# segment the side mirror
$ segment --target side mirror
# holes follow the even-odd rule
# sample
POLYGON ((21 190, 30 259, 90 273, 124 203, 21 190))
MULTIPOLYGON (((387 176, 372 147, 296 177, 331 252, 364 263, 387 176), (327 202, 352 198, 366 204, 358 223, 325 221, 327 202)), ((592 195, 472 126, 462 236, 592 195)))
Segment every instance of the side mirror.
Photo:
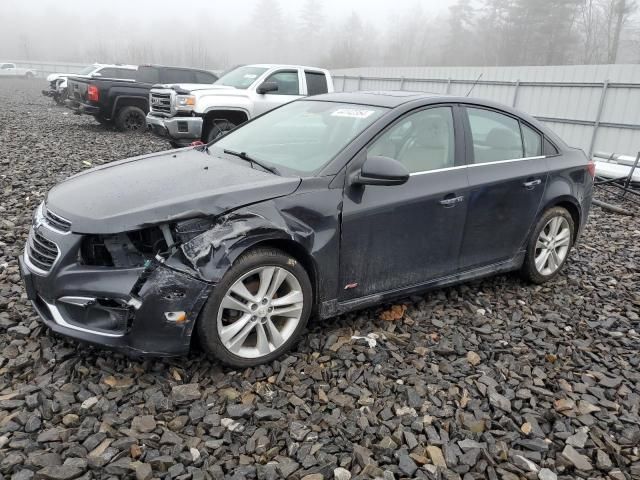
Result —
POLYGON ((382 185, 386 186, 399 185, 406 183, 410 175, 405 166, 396 160, 388 157, 380 156, 375 156, 366 159, 360 170, 355 172, 351 178, 351 184, 364 185, 382 185))
POLYGON ((277 83, 276 82, 272 82, 266 81, 261 84, 257 89, 257 93, 260 94, 264 94, 272 92, 278 91, 279 87, 277 83))

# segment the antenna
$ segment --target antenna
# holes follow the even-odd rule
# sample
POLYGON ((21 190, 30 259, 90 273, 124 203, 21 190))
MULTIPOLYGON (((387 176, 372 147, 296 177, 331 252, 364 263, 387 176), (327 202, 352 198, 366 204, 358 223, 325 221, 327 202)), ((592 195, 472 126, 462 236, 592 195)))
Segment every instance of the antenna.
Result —
POLYGON ((470 97, 469 96, 472 92, 482 77, 483 75, 483 73, 481 73, 475 81, 466 95, 466 97, 470 97))

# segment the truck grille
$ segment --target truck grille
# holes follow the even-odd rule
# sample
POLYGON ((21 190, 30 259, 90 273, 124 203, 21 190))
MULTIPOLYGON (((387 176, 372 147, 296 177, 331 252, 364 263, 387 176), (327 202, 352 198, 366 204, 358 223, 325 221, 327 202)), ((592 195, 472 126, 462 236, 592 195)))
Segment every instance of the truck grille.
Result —
POLYGON ((32 230, 29 234, 26 251, 30 261, 34 266, 46 272, 50 271, 58 256, 59 252, 57 245, 44 237, 35 230, 32 230))
POLYGON ((71 222, 57 215, 45 207, 43 209, 43 213, 45 221, 52 227, 57 230, 65 233, 70 231, 71 226, 71 222))
POLYGON ((151 111, 156 112, 170 114, 171 112, 171 94, 167 93, 157 93, 153 92, 155 93, 151 93, 151 111))

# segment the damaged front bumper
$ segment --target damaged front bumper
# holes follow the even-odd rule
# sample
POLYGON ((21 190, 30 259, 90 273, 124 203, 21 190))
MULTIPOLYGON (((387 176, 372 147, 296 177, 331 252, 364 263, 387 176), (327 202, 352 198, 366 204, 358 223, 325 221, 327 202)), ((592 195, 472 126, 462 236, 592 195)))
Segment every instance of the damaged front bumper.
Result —
POLYGON ((213 288, 212 284, 168 267, 160 261, 148 261, 143 267, 123 268, 84 265, 79 260, 83 235, 58 230, 40 219, 32 227, 24 253, 20 260, 20 270, 29 299, 45 324, 56 333, 76 339, 138 355, 165 356, 183 355, 189 351, 192 333, 197 316, 213 288))
POLYGON ((170 117, 162 117, 149 113, 146 118, 147 126, 151 132, 160 137, 168 139, 179 145, 187 146, 193 141, 201 139, 203 121, 202 117, 195 116, 193 117, 182 116, 170 117))

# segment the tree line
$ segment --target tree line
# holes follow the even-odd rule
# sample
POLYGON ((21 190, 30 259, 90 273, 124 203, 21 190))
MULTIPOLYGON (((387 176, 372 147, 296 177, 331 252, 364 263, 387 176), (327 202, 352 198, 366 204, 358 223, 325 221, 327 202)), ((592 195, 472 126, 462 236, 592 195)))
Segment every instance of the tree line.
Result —
POLYGON ((149 17, 147 22, 119 17, 110 12, 101 12, 79 24, 71 13, 67 19, 63 15, 55 22, 47 21, 47 13, 42 11, 40 20, 29 17, 29 29, 20 25, 20 17, 5 28, 6 42, 0 32, 0 54, 8 58, 82 62, 153 63, 223 69, 242 63, 300 63, 336 68, 367 66, 487 66, 640 63, 640 25, 637 18, 639 0, 458 0, 446 10, 436 14, 424 8, 419 0, 407 8, 388 8, 392 12, 384 22, 373 23, 365 13, 356 11, 340 19, 333 18, 321 0, 300 0, 294 9, 278 0, 256 0, 253 6, 239 22, 231 25, 220 11, 203 9, 184 18, 177 16, 149 17), (14 45, 9 53, 7 45, 14 45))

